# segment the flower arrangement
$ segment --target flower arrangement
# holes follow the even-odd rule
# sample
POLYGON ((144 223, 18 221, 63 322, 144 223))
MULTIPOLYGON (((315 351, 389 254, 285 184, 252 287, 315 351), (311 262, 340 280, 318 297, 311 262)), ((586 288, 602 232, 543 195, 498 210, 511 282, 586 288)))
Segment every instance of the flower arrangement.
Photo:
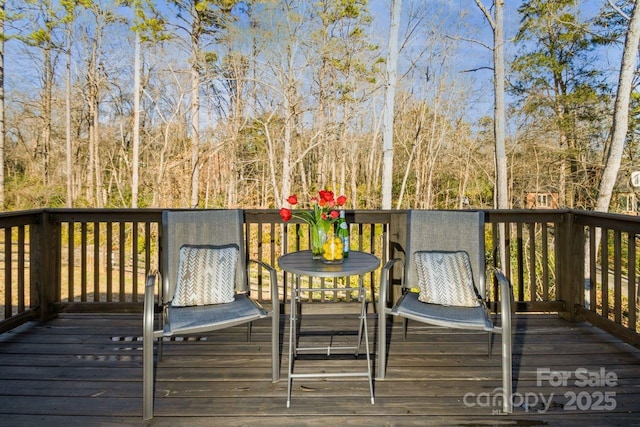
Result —
MULTIPOLYGON (((280 217, 286 222, 293 218, 297 218, 302 220, 310 225, 321 225, 323 220, 329 223, 335 222, 339 216, 339 212, 334 208, 344 206, 347 200, 346 196, 342 195, 335 198, 333 191, 320 190, 317 197, 310 198, 310 205, 313 211, 303 210, 294 210, 284 207, 280 209, 280 217)), ((287 201, 292 207, 298 204, 298 197, 294 194, 287 198, 287 201)))
MULTIPOLYGON (((317 197, 312 197, 309 202, 311 210, 296 210, 284 207, 280 209, 280 215, 284 222, 287 222, 293 218, 297 218, 309 224, 311 235, 311 248, 314 258, 322 258, 323 247, 330 225, 338 220, 339 216, 339 212, 337 208, 343 207, 347 200, 346 196, 342 195, 336 198, 333 192, 324 189, 319 191, 317 197)), ((298 204, 298 197, 294 194, 287 198, 287 201, 292 208, 298 204)))

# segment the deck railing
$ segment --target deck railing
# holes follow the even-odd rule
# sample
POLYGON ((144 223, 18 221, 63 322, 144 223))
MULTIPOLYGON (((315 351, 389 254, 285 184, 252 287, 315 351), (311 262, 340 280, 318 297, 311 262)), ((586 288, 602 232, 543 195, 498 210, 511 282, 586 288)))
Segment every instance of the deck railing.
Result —
MULTIPOLYGON (((141 310, 145 272, 158 267, 161 209, 45 209, 0 214, 0 268, 2 272, 0 332, 32 319, 45 319, 62 310, 111 311, 141 310)), ((640 275, 640 217, 567 210, 488 210, 486 214, 486 255, 488 267, 497 264, 497 232, 499 224, 505 224, 509 261, 502 267, 514 286, 515 310, 555 312, 570 320, 586 319, 631 343, 639 343, 638 282, 640 275)), ((308 230, 305 224, 295 223, 283 224, 276 210, 245 210, 247 253, 276 267, 278 257, 284 253, 308 248, 308 230)), ((374 253, 384 261, 402 255, 407 211, 387 211, 347 211, 347 219, 351 226, 352 248, 374 253)), ((269 298, 269 290, 259 271, 250 273, 252 294, 259 299, 269 298)), ((378 271, 367 277, 374 300, 377 294, 378 271)), ((282 298, 286 299, 287 280, 292 280, 280 271, 279 278, 282 298)), ((325 294, 320 298, 320 302, 343 300, 341 295, 325 294)), ((490 299, 497 304, 497 288, 489 287, 490 299)))

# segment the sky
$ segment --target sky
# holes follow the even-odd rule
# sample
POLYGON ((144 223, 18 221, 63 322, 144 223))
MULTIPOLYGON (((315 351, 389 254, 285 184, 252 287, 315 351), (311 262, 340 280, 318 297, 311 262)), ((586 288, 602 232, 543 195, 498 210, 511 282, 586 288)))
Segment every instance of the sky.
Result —
MULTIPOLYGON (((492 82, 492 52, 471 40, 476 40, 488 46, 493 46, 492 31, 486 19, 474 0, 403 0, 403 11, 401 29, 405 27, 411 7, 425 7, 438 12, 433 14, 434 18, 446 21, 444 27, 451 38, 462 37, 458 45, 459 50, 457 66, 461 73, 468 74, 464 71, 473 70, 471 78, 475 83, 478 97, 485 100, 478 103, 473 109, 475 116, 493 115, 492 82)), ((520 22, 517 10, 524 1, 518 0, 505 0, 504 17, 505 39, 505 53, 507 61, 515 55, 514 45, 510 42, 518 31, 520 22)), ((370 9, 375 17, 378 33, 383 40, 382 45, 386 48, 390 15, 390 0, 370 0, 370 9)), ((611 70, 611 80, 615 81, 620 63, 621 53, 619 46, 598 50, 597 55, 604 70, 611 70)), ((594 17, 608 0, 577 0, 582 17, 589 18, 594 17)), ((494 0, 482 0, 483 4, 489 9, 494 0)))
MULTIPOLYGON (((492 32, 484 16, 473 0, 403 0, 403 12, 401 30, 406 28, 412 9, 427 9, 429 23, 436 27, 441 23, 440 29, 450 38, 458 38, 457 46, 456 67, 459 76, 472 84, 477 104, 471 109, 474 115, 471 119, 493 114, 492 85, 492 58, 490 50, 469 40, 475 40, 492 47, 492 32)), ((370 9, 374 17, 377 41, 382 48, 386 51, 391 0, 370 0, 370 9)), ((509 43, 519 28, 518 8, 521 4, 522 0, 505 0, 505 19, 506 51, 507 59, 514 55, 513 44, 509 43)), ((620 58, 620 49, 610 49, 599 52, 603 69, 611 69, 611 78, 615 80, 620 58)), ((608 0, 578 0, 582 13, 587 17, 592 17, 608 0)), ((482 0, 488 8, 494 0, 482 0)), ((24 79, 24 75, 13 76, 19 80, 24 79)), ((8 49, 16 48, 16 44, 9 44, 8 49)), ((424 38, 417 40, 416 44, 425 42, 424 38)), ((7 67, 7 72, 10 73, 12 67, 7 67)))

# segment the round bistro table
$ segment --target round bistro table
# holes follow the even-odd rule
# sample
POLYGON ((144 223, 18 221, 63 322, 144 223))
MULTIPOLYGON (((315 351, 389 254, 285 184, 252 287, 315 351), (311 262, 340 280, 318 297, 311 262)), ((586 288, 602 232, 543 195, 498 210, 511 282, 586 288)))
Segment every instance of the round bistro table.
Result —
POLYGON ((364 286, 364 275, 373 271, 381 264, 379 258, 369 253, 357 251, 350 251, 349 256, 339 264, 330 264, 312 258, 311 250, 288 253, 278 258, 278 264, 281 269, 297 277, 291 281, 291 301, 289 333, 289 352, 287 406, 290 408, 292 382, 294 378, 360 377, 368 377, 371 402, 374 405, 373 382, 370 357, 366 310, 366 290, 364 286), (324 291, 333 291, 356 292, 361 303, 360 319, 357 345, 346 347, 337 347, 329 345, 328 347, 299 347, 296 335, 298 319, 298 304, 302 302, 300 297, 302 292, 322 292, 324 291), (331 349, 353 349, 357 357, 363 334, 365 343, 367 370, 362 372, 318 373, 293 373, 293 362, 299 351, 326 351, 327 356, 331 354, 331 349), (333 285, 329 287, 316 287, 302 287, 300 277, 304 276, 324 278, 336 278, 358 275, 358 287, 341 287, 333 285))

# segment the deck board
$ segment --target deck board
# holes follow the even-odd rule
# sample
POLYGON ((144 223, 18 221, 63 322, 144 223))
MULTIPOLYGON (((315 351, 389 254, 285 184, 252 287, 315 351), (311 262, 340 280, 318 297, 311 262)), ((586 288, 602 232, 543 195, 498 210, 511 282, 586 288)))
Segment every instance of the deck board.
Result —
MULTIPOLYGON (((43 324, 30 323, 0 336, 0 426, 65 425, 69 427, 99 425, 216 426, 265 426, 336 425, 342 426, 485 425, 640 425, 640 350, 622 342, 586 322, 570 323, 551 315, 518 315, 514 317, 514 392, 531 400, 536 395, 552 402, 547 410, 539 405, 518 406, 510 416, 497 414, 498 407, 476 404, 478 396, 493 396, 501 384, 499 338, 495 339, 492 357, 486 356, 487 335, 441 329, 412 323, 405 341, 398 323, 392 326, 386 379, 374 382, 376 404, 369 403, 368 383, 360 378, 295 379, 290 409, 286 409, 287 321, 282 321, 282 380, 274 385, 270 380, 270 338, 268 321, 255 322, 250 343, 246 338, 246 328, 240 327, 164 343, 164 358, 159 364, 156 384, 155 417, 150 423, 142 422, 142 367, 141 316, 133 314, 67 314, 43 324), (616 386, 596 385, 579 387, 573 377, 580 367, 591 374, 603 369, 618 376, 616 386), (567 395, 581 395, 582 404, 611 392, 615 407, 601 410, 567 409, 567 395), (572 373, 567 385, 555 387, 547 381, 537 385, 538 369, 572 373)), ((331 336, 322 332, 328 327, 343 333, 333 341, 345 341, 355 338, 347 331, 354 322, 353 316, 335 314, 330 317, 308 316, 303 318, 303 339, 314 345, 327 345, 331 336)), ((296 362, 297 373, 319 368, 335 371, 362 370, 365 358, 343 353, 329 359, 315 355, 307 356, 296 362)), ((369 323, 372 351, 376 349, 375 318, 369 323)))

